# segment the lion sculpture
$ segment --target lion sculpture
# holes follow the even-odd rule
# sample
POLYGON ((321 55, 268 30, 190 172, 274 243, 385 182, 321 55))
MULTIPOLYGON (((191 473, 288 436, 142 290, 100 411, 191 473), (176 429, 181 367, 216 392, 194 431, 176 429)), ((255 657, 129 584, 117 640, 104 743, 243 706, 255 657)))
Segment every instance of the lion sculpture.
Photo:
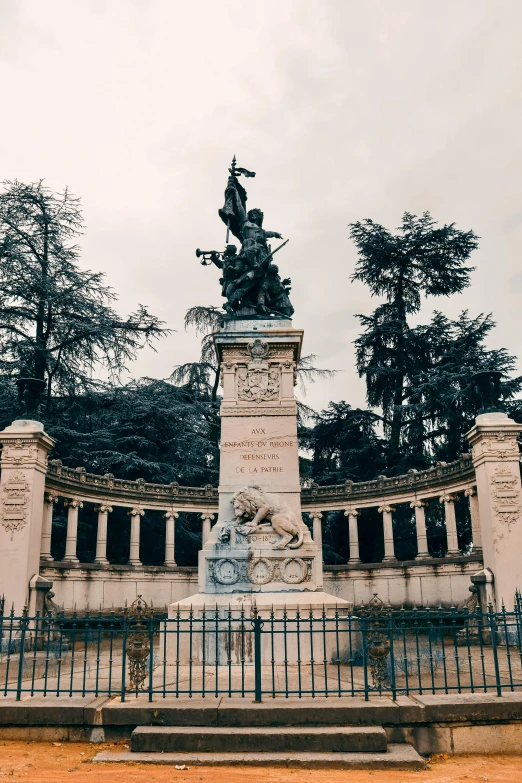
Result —
POLYGON ((259 531, 267 531, 271 529, 281 537, 281 541, 274 545, 273 549, 283 549, 287 547, 292 549, 299 548, 303 542, 303 532, 295 522, 290 513, 273 505, 262 490, 257 487, 246 487, 233 494, 233 502, 237 528, 241 533, 251 533, 259 531), (289 543, 296 537, 296 542, 289 543))

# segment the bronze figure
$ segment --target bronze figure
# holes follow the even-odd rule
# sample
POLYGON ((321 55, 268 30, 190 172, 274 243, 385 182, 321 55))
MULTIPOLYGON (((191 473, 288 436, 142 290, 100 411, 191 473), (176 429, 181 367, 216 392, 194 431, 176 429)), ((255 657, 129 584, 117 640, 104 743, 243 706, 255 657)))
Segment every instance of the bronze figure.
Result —
POLYGON ((272 251, 267 239, 282 239, 281 233, 263 229, 263 212, 259 209, 246 210, 247 193, 239 181, 238 176, 254 177, 255 173, 236 166, 236 160, 234 156, 225 192, 225 203, 218 213, 227 227, 227 243, 224 252, 196 250, 196 255, 203 258, 202 265, 213 264, 224 272, 220 280, 223 296, 227 299, 224 308, 230 317, 256 318, 290 318, 294 312, 289 297, 290 279, 281 280, 278 267, 272 263, 273 255, 286 244, 288 240, 272 251), (237 253, 237 247, 228 241, 231 232, 241 243, 241 251, 237 253))

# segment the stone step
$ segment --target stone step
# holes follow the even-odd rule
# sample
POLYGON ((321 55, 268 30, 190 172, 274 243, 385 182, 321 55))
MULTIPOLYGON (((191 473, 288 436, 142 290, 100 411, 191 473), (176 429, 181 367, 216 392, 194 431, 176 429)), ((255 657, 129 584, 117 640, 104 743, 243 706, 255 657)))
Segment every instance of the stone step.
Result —
POLYGON ((386 734, 382 727, 245 727, 235 728, 211 727, 174 727, 140 726, 133 731, 131 737, 131 748, 132 752, 237 753, 292 753, 296 752, 319 753, 385 752, 387 748, 386 734))
POLYGON ((325 769, 329 768, 375 770, 422 770, 427 764, 411 744, 389 744, 386 752, 318 753, 307 752, 265 753, 254 752, 240 753, 203 753, 169 753, 120 751, 116 752, 106 751, 98 753, 92 761, 96 762, 154 764, 178 766, 247 766, 270 767, 293 767, 325 769))

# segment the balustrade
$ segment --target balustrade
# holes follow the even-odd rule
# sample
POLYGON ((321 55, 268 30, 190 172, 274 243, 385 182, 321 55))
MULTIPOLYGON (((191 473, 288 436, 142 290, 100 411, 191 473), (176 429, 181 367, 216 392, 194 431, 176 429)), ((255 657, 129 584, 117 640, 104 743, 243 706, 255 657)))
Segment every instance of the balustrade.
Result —
MULTIPOLYGON (((397 485, 401 490, 399 503, 407 503, 414 512, 417 547, 416 559, 421 560, 431 558, 428 548, 425 509, 429 498, 438 497, 444 507, 448 546, 446 555, 450 557, 460 555, 458 543, 455 509, 456 493, 462 492, 469 500, 474 554, 481 554, 481 542, 478 500, 475 486, 470 484, 449 489, 441 494, 436 493, 436 488, 421 498, 416 494, 410 499, 403 494, 404 477, 397 477, 397 485)), ((77 565, 78 512, 84 500, 97 501, 87 493, 76 497, 65 496, 65 506, 68 512, 66 546, 64 562, 77 565)), ((110 496, 110 489, 106 488, 107 500, 100 499, 95 507, 98 514, 95 563, 102 567, 108 565, 107 546, 108 516, 115 505, 110 496)), ((347 518, 350 550, 349 564, 354 566, 361 562, 359 549, 358 518, 361 508, 372 508, 371 499, 365 498, 363 504, 345 506, 344 514, 347 518)), ((49 563, 53 562, 51 551, 51 540, 53 520, 53 508, 61 493, 51 490, 46 493, 43 514, 41 546, 41 560, 49 563)), ((393 532, 393 514, 395 510, 391 497, 380 501, 378 508, 383 520, 384 553, 383 562, 390 563, 397 561, 393 532)), ((129 566, 141 567, 140 548, 141 518, 145 513, 142 507, 137 504, 129 509, 131 520, 129 566)), ((175 523, 180 511, 163 507, 165 522, 165 567, 176 567, 175 550, 175 523)), ((313 540, 322 549, 322 518, 324 512, 336 507, 333 501, 324 500, 321 496, 320 506, 309 513, 313 528, 313 540)), ((200 511, 200 517, 202 521, 202 545, 207 542, 215 516, 214 509, 200 511)), ((341 491, 349 495, 357 495, 357 485, 349 482, 339 486, 339 492, 333 493, 333 488, 329 488, 330 495, 335 493, 335 504, 341 491)), ((183 488, 183 494, 191 498, 191 488, 183 488)), ((79 482, 83 481, 81 471, 75 471, 79 482)), ((206 496, 212 500, 212 492, 207 487, 206 496)), ((194 488, 194 497, 201 494, 200 489, 194 488)), ((147 492, 152 492, 153 485, 147 485, 147 492)), ((188 508, 181 503, 182 510, 193 510, 188 508)), ((70 470, 66 479, 71 482, 70 470)), ((306 496, 302 497, 306 509, 306 496)))

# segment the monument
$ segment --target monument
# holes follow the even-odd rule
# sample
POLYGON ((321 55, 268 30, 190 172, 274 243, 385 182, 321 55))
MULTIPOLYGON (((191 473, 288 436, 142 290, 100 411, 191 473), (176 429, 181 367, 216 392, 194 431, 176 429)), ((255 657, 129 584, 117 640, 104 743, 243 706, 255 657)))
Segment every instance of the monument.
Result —
POLYGON ((184 612, 243 610, 248 617, 254 608, 262 616, 293 610, 320 613, 338 611, 346 602, 323 592, 322 551, 312 539, 301 514, 297 429, 297 405, 294 393, 296 369, 300 356, 303 332, 292 325, 293 308, 289 300, 290 279, 281 279, 272 257, 283 245, 273 250, 267 240, 282 239, 280 233, 263 229, 263 213, 258 209, 246 210, 247 193, 237 178, 255 176, 253 172, 236 167, 234 158, 225 192, 225 203, 219 214, 227 227, 225 252, 196 250, 205 265, 215 264, 223 273, 220 280, 226 314, 223 327, 213 335, 220 366, 222 387, 219 504, 218 520, 204 541, 199 556, 198 593, 170 606, 169 615, 172 619, 184 612), (229 243, 231 232, 241 243, 240 249, 229 243))

